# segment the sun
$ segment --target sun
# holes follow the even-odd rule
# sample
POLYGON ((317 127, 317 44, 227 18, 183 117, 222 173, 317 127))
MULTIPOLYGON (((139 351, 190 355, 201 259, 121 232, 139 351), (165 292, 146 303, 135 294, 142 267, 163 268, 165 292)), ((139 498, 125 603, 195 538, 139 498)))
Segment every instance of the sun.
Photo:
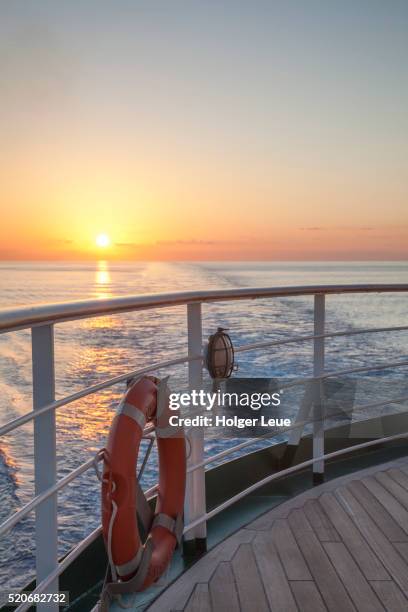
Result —
POLYGON ((111 240, 109 236, 104 233, 102 233, 97 235, 95 241, 97 246, 101 248, 105 248, 109 246, 111 244, 111 240))

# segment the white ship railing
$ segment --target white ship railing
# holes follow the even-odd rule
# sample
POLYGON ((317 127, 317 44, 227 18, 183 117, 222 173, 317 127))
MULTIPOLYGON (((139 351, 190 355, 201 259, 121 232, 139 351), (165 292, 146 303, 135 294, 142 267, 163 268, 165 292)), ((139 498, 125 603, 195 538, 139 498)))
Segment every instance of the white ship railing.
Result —
MULTIPOLYGON (((202 386, 203 372, 202 304, 206 303, 267 298, 314 296, 314 334, 248 344, 236 348, 236 353, 277 347, 292 343, 313 341, 313 376, 298 380, 290 384, 303 384, 309 381, 318 381, 336 375, 408 366, 407 360, 382 363, 332 372, 325 372, 324 350, 326 338, 408 330, 408 326, 381 327, 325 333, 325 296, 334 294, 383 293, 408 292, 408 284, 362 284, 358 285, 327 285, 296 287, 239 289, 177 293, 90 300, 59 304, 34 306, 10 310, 0 310, 0 334, 23 329, 31 329, 33 384, 33 409, 0 427, 0 437, 33 420, 34 427, 35 498, 0 524, 0 537, 31 512, 35 511, 36 577, 37 585, 33 593, 54 592, 58 591, 58 577, 102 531, 99 526, 81 542, 59 563, 58 558, 57 521, 57 496, 59 491, 94 465, 94 457, 88 460, 62 479, 57 481, 55 410, 132 377, 182 364, 188 364, 189 387, 196 390, 202 386), (185 356, 155 363, 88 387, 61 399, 55 401, 54 340, 54 325, 65 321, 180 305, 185 305, 187 309, 188 352, 185 356)), ((300 438, 303 425, 313 423, 313 457, 308 461, 272 474, 207 512, 205 496, 205 467, 257 442, 260 438, 243 442, 204 459, 204 431, 200 430, 189 437, 191 448, 188 467, 185 513, 185 536, 187 540, 206 537, 206 521, 254 490, 278 478, 307 466, 313 466, 314 475, 324 474, 324 460, 358 449, 406 437, 408 433, 374 440, 324 455, 324 428, 320 414, 314 412, 312 420, 304 418, 300 410, 297 422, 285 431, 293 430, 288 443, 296 444, 300 438)), ((408 401, 408 396, 357 407, 354 411, 408 401)), ((144 493, 148 496, 153 496, 158 487, 153 487, 144 493)), ((31 606, 27 601, 17 609, 21 612, 31 606)))

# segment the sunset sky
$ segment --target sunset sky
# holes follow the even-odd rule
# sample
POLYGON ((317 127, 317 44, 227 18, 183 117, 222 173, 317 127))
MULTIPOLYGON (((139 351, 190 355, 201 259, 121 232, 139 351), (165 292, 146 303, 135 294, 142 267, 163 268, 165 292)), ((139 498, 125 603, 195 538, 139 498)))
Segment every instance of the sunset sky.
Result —
POLYGON ((12 0, 0 4, 0 123, 1 145, 0 184, 0 259, 92 259, 152 259, 159 260, 260 259, 408 259, 408 2, 404 0, 273 0, 200 0, 83 0, 12 0))

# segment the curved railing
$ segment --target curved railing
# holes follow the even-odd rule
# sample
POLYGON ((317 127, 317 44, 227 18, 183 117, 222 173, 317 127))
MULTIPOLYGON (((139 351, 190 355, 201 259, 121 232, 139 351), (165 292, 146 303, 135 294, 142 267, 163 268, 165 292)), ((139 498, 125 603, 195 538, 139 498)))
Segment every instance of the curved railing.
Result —
POLYGON ((42 325, 49 323, 56 323, 84 318, 109 315, 133 311, 190 304, 199 304, 211 302, 256 299, 278 297, 291 297, 321 294, 325 295, 353 293, 384 293, 407 292, 408 284, 355 284, 353 285, 322 285, 287 287, 233 289, 187 292, 132 296, 114 298, 98 299, 32 306, 16 309, 6 309, 0 310, 0 333, 42 325))
MULTIPOLYGON (((0 437, 33 420, 34 427, 35 497, 0 525, 0 536, 8 531, 30 512, 35 511, 36 567, 37 586, 34 593, 58 590, 58 577, 100 533, 100 527, 96 529, 81 542, 59 563, 57 557, 57 512, 56 497, 59 491, 86 471, 93 468, 96 459, 91 458, 57 482, 56 477, 56 446, 55 411, 77 400, 136 376, 182 364, 188 364, 190 388, 199 388, 202 383, 203 362, 202 345, 202 304, 214 302, 289 297, 314 296, 314 333, 276 340, 253 343, 236 347, 236 353, 273 348, 293 343, 313 342, 313 376, 292 381, 290 385, 319 381, 332 376, 407 366, 408 360, 387 362, 329 372, 325 372, 324 345, 327 338, 408 330, 408 326, 381 327, 325 333, 325 296, 333 294, 384 293, 408 292, 408 284, 362 284, 358 285, 322 285, 298 287, 258 288, 189 292, 91 300, 51 305, 42 305, 10 310, 0 310, 0 334, 23 329, 31 329, 32 340, 33 390, 33 409, 0 427, 0 437), (109 379, 88 387, 61 399, 55 400, 54 349, 53 329, 55 324, 74 320, 156 308, 182 306, 187 306, 188 351, 186 355, 163 361, 109 379)), ((351 448, 324 455, 324 430, 319 419, 304 419, 300 413, 294 425, 283 431, 292 432, 288 443, 295 444, 299 441, 304 424, 313 424, 313 459, 266 477, 207 513, 206 507, 204 471, 206 466, 252 445, 261 439, 248 440, 224 450, 210 457, 204 458, 204 431, 189 437, 191 449, 188 468, 185 514, 185 538, 206 537, 206 521, 257 488, 277 478, 307 466, 313 466, 314 473, 321 474, 324 469, 324 460, 349 452, 351 448)), ((408 396, 354 407, 356 411, 408 401, 408 396)), ((388 440, 406 437, 408 433, 353 446, 352 449, 363 448, 388 440)), ((151 497, 158 488, 153 486, 146 494, 151 497)), ((19 612, 28 609, 30 603, 20 605, 19 612)), ((274 437, 267 433, 263 439, 274 437)), ((151 433, 151 426, 145 433, 151 433)))

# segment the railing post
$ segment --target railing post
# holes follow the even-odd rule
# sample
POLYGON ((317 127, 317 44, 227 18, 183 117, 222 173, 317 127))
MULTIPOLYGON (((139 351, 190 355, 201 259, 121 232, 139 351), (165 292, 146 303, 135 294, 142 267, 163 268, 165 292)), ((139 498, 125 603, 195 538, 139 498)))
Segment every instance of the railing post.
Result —
MULTIPOLYGON (((322 380, 317 380, 314 385, 313 412, 313 458, 324 455, 324 409, 322 399, 322 380)), ((314 297, 314 336, 322 336, 325 331, 325 294, 316 294, 314 297)), ((324 373, 325 365, 325 339, 321 337, 314 338, 313 361, 313 377, 319 377, 324 373)), ((314 484, 321 484, 324 480, 324 460, 313 463, 313 480, 314 484)))
MULTIPOLYGON (((55 401, 54 343, 53 325, 45 325, 32 328, 33 411, 55 401)), ((36 577, 37 585, 55 569, 58 563, 57 518, 57 496, 53 495, 36 508, 35 517, 36 565, 36 577)), ((34 419, 34 454, 35 476, 35 496, 56 483, 56 437, 55 412, 51 410, 34 419)), ((58 610, 58 604, 37 604, 37 610, 58 610)), ((58 592, 58 579, 47 587, 47 592, 58 592)))
MULTIPOLYGON (((203 467, 188 474, 186 486, 185 517, 186 524, 204 515, 206 511, 205 468, 203 467)), ((187 304, 188 348, 189 357, 202 356, 202 326, 201 303, 187 304)), ((190 446, 190 452, 187 465, 193 465, 202 461, 204 457, 204 428, 191 428, 187 433, 190 446)), ((186 554, 191 554, 196 549, 205 550, 207 532, 205 521, 184 535, 184 550, 186 554)), ((189 390, 198 390, 202 389, 203 376, 201 360, 195 360, 188 363, 189 390)))

